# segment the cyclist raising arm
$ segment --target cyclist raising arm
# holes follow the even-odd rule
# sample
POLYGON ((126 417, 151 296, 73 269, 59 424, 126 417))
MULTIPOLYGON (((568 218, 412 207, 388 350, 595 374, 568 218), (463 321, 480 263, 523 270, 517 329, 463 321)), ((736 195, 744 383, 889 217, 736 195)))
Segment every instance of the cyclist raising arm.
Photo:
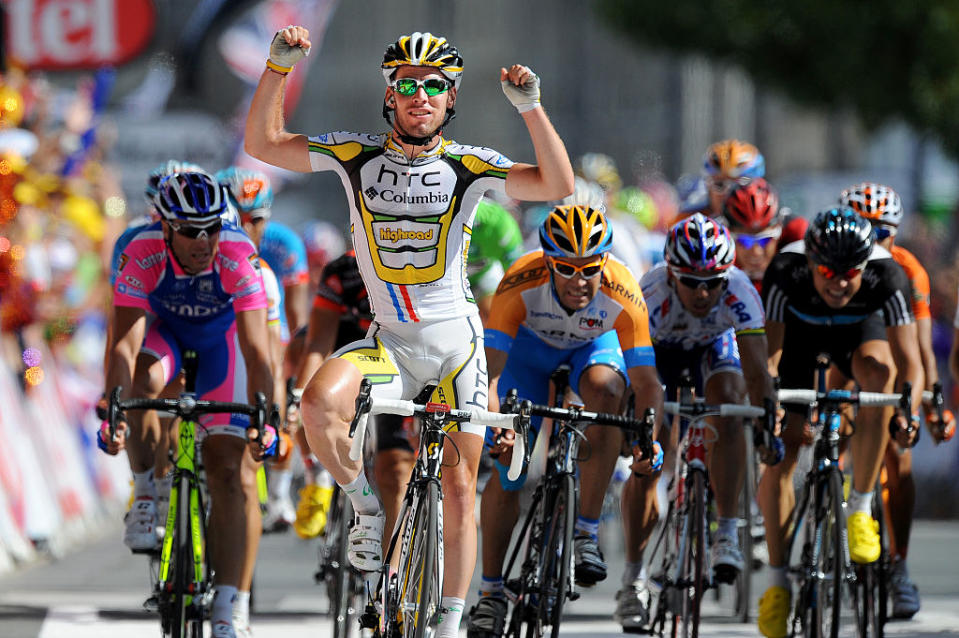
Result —
MULTIPOLYGON (((301 27, 288 27, 275 34, 269 59, 254 96, 246 125, 245 149, 252 155, 273 165, 297 171, 336 171, 348 195, 356 256, 376 320, 367 339, 342 348, 323 364, 306 387, 302 400, 305 431, 315 455, 349 495, 357 515, 351 531, 351 562, 362 570, 373 571, 381 567, 384 517, 380 503, 370 491, 359 463, 349 460, 349 423, 355 412, 354 403, 363 375, 371 379, 376 397, 411 399, 427 384, 437 384, 433 399, 458 408, 487 408, 487 380, 482 328, 465 278, 466 240, 478 200, 487 189, 501 190, 517 199, 552 200, 563 197, 573 190, 573 171, 562 142, 539 104, 539 78, 523 65, 501 69, 501 88, 526 122, 539 165, 515 164, 491 149, 463 145, 444 139, 439 132, 452 117, 464 63, 458 52, 446 39, 424 32, 401 37, 386 50, 380 67, 387 84, 382 111, 392 130, 379 136, 338 132, 308 138, 285 131, 281 116, 285 77, 310 48, 308 31, 301 27)), ((485 428, 465 425, 450 434, 454 445, 446 449, 451 465, 459 450, 460 463, 443 468, 445 580, 437 638, 455 638, 465 598, 475 562, 476 532, 473 516, 476 478, 485 428)))
MULTIPOLYGON (((124 250, 115 287, 114 340, 108 361, 107 389, 122 385, 126 396, 156 397, 179 371, 182 352, 188 348, 198 352, 197 397, 222 401, 251 401, 258 390, 271 400, 272 388, 266 317, 266 300, 252 242, 235 226, 220 219, 227 202, 218 183, 206 172, 175 173, 160 182, 156 201, 163 220, 144 229, 124 250), (148 311, 156 318, 147 322, 148 311)), ((247 444, 248 416, 211 414, 200 421, 205 435, 203 454, 211 500, 212 564, 217 575, 211 634, 217 638, 229 638, 248 630, 248 601, 261 526, 255 478, 257 463, 247 444)), ((150 470, 156 438, 155 412, 131 414, 129 428, 121 423, 112 453, 123 448, 127 437, 132 438, 128 456, 134 473, 150 470)), ((148 531, 155 523, 155 509, 150 502, 137 511, 148 531)))

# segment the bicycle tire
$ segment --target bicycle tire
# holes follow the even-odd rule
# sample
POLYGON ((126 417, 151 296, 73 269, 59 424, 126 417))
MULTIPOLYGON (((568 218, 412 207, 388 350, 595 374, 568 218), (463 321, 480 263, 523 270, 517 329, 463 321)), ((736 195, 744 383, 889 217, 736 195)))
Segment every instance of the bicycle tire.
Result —
POLYGON ((526 634, 526 624, 535 618, 534 591, 532 586, 535 578, 534 568, 538 568, 542 533, 544 522, 545 485, 541 484, 535 491, 531 505, 523 524, 504 574, 504 582, 508 591, 507 596, 513 600, 514 604, 505 629, 505 638, 520 638, 526 634), (515 578, 511 577, 515 565, 519 565, 519 573, 515 578), (519 557, 520 548, 524 549, 519 557))
POLYGON ((748 623, 750 618, 750 605, 752 593, 752 576, 756 568, 753 556, 753 505, 756 494, 756 456, 753 448, 751 430, 746 434, 746 468, 744 484, 740 497, 739 537, 744 559, 743 568, 738 575, 734 584, 734 617, 741 623, 748 623))
POLYGON ((568 595, 573 561, 573 536, 575 521, 576 496, 574 476, 567 474, 562 474, 556 484, 551 506, 547 508, 549 519, 545 527, 545 550, 541 555, 540 587, 536 620, 528 626, 532 631, 527 634, 529 638, 541 638, 545 633, 544 628, 549 626, 551 638, 558 638, 563 606, 568 595))
POLYGON ((705 573, 706 529, 706 474, 700 470, 691 470, 691 486, 687 493, 688 504, 685 539, 685 547, 682 558, 682 567, 680 579, 680 591, 679 612, 674 618, 674 626, 673 635, 685 638, 698 638, 702 598, 706 588, 705 573))
POLYGON ((815 604, 811 626, 816 638, 838 638, 844 576, 846 549, 844 545, 845 531, 845 521, 842 509, 843 497, 842 475, 837 471, 830 471, 825 483, 819 486, 822 499, 817 510, 816 538, 819 544, 813 555, 815 567, 822 576, 815 591, 815 604))
POLYGON ((884 540, 885 532, 885 522, 883 517, 881 491, 876 491, 877 496, 873 500, 873 508, 872 515, 879 523, 880 544, 881 548, 880 557, 873 563, 861 565, 854 565, 856 576, 854 602, 856 610, 857 635, 861 638, 882 638, 884 634, 884 621, 883 616, 885 605, 885 595, 884 572, 882 568, 885 558, 884 540))
POLYGON ((194 566, 190 514, 190 479, 183 475, 179 480, 178 492, 176 536, 174 540, 175 550, 172 602, 174 612, 171 627, 171 638, 202 638, 202 619, 198 618, 193 605, 193 596, 187 593, 192 581, 191 574, 194 566))
POLYGON ((356 620, 357 608, 355 604, 356 582, 357 577, 348 557, 348 541, 350 524, 353 514, 351 503, 346 494, 337 487, 331 510, 332 540, 336 545, 331 553, 332 563, 327 566, 328 581, 328 594, 330 598, 330 611, 333 622, 333 638, 349 638, 356 620))
POLYGON ((409 548, 404 563, 400 567, 399 607, 398 612, 402 619, 401 631, 404 638, 424 638, 428 627, 437 613, 440 605, 440 591, 442 574, 438 573, 437 542, 441 535, 438 512, 439 501, 439 488, 435 481, 428 481, 418 497, 411 515, 413 519, 410 537, 403 537, 404 546, 409 548))

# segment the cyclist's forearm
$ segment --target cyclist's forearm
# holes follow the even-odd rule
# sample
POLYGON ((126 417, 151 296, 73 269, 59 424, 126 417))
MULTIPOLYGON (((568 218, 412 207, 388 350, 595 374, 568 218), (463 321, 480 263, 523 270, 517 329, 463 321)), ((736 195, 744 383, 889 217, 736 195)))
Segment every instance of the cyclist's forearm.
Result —
POLYGON ((932 342, 932 327, 930 319, 919 319, 917 322, 920 356, 925 377, 925 389, 932 390, 934 384, 939 381, 938 369, 932 342))
POLYGON ((251 156, 273 165, 300 172, 307 172, 311 170, 306 136, 293 134, 285 130, 283 118, 283 97, 285 86, 285 77, 267 69, 262 76, 252 100, 245 127, 244 140, 244 150, 251 156))

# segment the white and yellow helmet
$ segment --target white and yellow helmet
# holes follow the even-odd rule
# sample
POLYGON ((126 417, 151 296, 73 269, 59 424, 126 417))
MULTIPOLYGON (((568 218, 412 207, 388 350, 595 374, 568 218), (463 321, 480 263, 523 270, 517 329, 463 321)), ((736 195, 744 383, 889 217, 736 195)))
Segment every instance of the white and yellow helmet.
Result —
POLYGON ((388 85, 399 65, 434 67, 439 71, 458 88, 463 69, 463 60, 456 48, 443 37, 428 33, 415 32, 400 37, 386 49, 381 67, 385 79, 388 85))

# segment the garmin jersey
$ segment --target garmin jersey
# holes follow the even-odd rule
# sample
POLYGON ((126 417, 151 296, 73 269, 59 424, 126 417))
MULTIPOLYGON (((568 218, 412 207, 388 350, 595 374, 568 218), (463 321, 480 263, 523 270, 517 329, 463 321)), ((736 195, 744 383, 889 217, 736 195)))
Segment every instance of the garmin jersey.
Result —
POLYGON ((489 189, 504 191, 506 177, 513 163, 494 150, 462 145, 441 138, 437 146, 409 160, 388 134, 372 135, 337 132, 309 138, 310 163, 314 171, 333 170, 340 176, 349 201, 353 239, 359 270, 365 282, 377 323, 387 326, 413 322, 446 320, 479 314, 467 280, 466 265, 474 213, 480 197, 489 189))
POLYGON ((649 307, 650 336, 655 344, 689 350, 712 343, 718 336, 732 328, 737 335, 765 334, 765 319, 760 297, 746 273, 733 265, 728 272, 728 285, 716 303, 705 317, 696 317, 685 309, 668 278, 668 267, 662 262, 650 270, 641 280, 642 293, 649 307))
POLYGON ((551 347, 559 349, 577 348, 611 330, 616 330, 627 368, 655 364, 646 305, 638 283, 625 264, 610 255, 602 274, 600 288, 587 306, 571 313, 562 306, 556 296, 543 252, 535 251, 522 256, 506 273, 495 294, 485 332, 485 346, 507 352, 522 325, 551 347))
POLYGON ((339 314, 340 320, 336 343, 337 350, 348 343, 364 338, 373 318, 366 289, 360 275, 354 251, 351 250, 327 264, 322 271, 321 280, 312 307, 329 309, 339 314))
POLYGON ((198 341, 222 339, 235 319, 235 312, 267 308, 267 302, 255 247, 245 233, 233 224, 225 224, 220 232, 217 250, 211 268, 195 275, 188 275, 171 256, 164 238, 161 223, 157 222, 141 231, 130 243, 121 256, 114 292, 114 305, 139 308, 153 312, 176 332, 187 331, 198 341))
POLYGON ((305 283, 309 281, 306 250, 304 242, 296 232, 287 226, 271 220, 268 222, 259 246, 259 254, 270 266, 282 287, 305 283))
POLYGON ((796 321, 823 326, 856 324, 864 321, 875 312, 881 311, 886 327, 905 325, 914 321, 910 308, 911 288, 907 276, 888 251, 877 244, 873 248, 862 275, 861 287, 843 308, 830 308, 815 289, 804 248, 804 242, 798 241, 785 247, 773 259, 766 271, 763 282, 763 298, 767 320, 785 323, 796 321))
POLYGON ((915 256, 909 251, 897 245, 893 245, 890 252, 893 258, 904 270, 910 282, 912 288, 911 305, 915 319, 931 319, 930 305, 931 301, 931 288, 928 273, 915 256))

